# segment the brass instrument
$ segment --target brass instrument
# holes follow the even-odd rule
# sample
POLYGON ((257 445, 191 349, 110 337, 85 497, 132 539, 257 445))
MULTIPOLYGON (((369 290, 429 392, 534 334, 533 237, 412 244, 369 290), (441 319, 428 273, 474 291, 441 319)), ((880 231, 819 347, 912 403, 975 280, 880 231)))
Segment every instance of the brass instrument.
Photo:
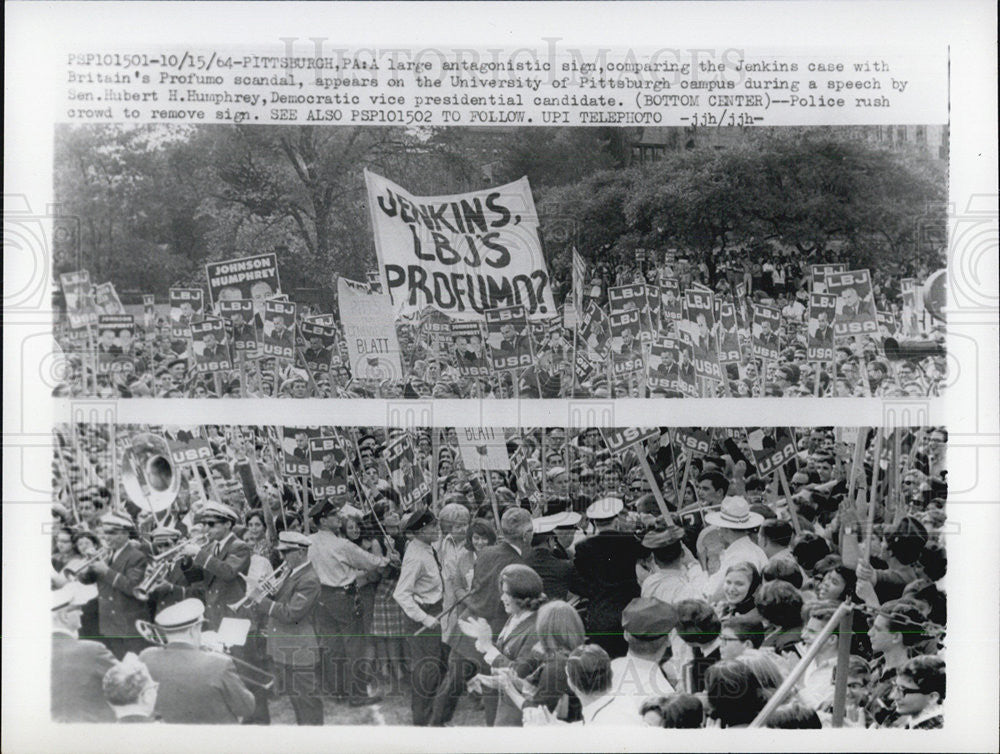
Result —
POLYGON ((111 549, 105 546, 95 550, 90 554, 85 556, 81 559, 70 561, 62 570, 62 574, 70 580, 77 580, 93 564, 98 561, 109 561, 113 553, 111 549))
POLYGON ((169 572, 173 567, 183 556, 183 549, 190 544, 202 546, 207 543, 208 539, 206 535, 182 540, 163 552, 151 557, 151 563, 142 581, 133 591, 133 595, 141 601, 148 601, 155 587, 165 580, 169 572))
MULTIPOLYGON (((282 562, 271 574, 267 576, 257 583, 257 587, 264 591, 265 596, 271 597, 276 593, 289 575, 290 571, 286 562, 282 562)), ((228 608, 233 611, 237 611, 252 601, 248 594, 236 602, 228 604, 228 608)), ((246 580, 246 576, 242 577, 246 580)))
MULTIPOLYGON (((270 691, 274 688, 275 676, 259 667, 236 657, 226 650, 203 645, 199 645, 198 650, 205 652, 226 656, 233 662, 237 673, 246 686, 254 686, 266 691, 270 691)), ((138 618, 135 623, 137 631, 141 637, 151 644, 158 646, 166 646, 167 642, 164 632, 153 623, 138 618)))
POLYGON ((180 491, 181 478, 172 460, 170 449, 163 437, 149 433, 140 433, 124 441, 125 448, 122 459, 121 481, 127 495, 138 507, 155 514, 170 508, 180 491))

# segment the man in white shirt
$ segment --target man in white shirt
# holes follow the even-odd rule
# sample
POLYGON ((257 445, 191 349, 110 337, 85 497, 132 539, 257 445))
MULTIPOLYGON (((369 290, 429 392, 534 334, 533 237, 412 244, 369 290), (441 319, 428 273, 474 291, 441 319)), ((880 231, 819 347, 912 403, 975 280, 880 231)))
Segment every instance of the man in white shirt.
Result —
POLYGON ((645 535, 641 543, 647 554, 639 566, 650 574, 641 582, 641 596, 658 600, 665 603, 673 603, 683 599, 704 599, 708 580, 708 576, 697 561, 685 549, 682 542, 684 531, 680 527, 672 526, 665 530, 651 532, 645 535))
POLYGON ((717 527, 726 546, 720 557, 720 567, 709 579, 706 591, 710 602, 722 599, 726 569, 739 562, 749 562, 760 571, 765 567, 768 561, 768 556, 753 540, 757 530, 763 522, 763 516, 751 510, 748 502, 745 498, 737 496, 728 496, 721 501, 721 510, 705 513, 705 520, 708 525, 717 527))
MULTIPOLYGON (((805 704, 814 709, 828 706, 832 701, 834 685, 833 680, 833 673, 837 664, 838 644, 838 637, 836 629, 824 642, 822 648, 807 668, 800 681, 799 697, 805 704)), ((808 619, 802 630, 801 654, 805 654, 836 610, 836 607, 822 603, 815 603, 809 607, 808 619)))
POLYGON ((583 725, 614 726, 642 726, 644 722, 637 708, 633 709, 630 704, 619 702, 612 690, 613 679, 610 657, 604 649, 596 645, 584 644, 573 651, 567 660, 566 671, 569 688, 581 702, 583 725))
POLYGON ((446 670, 443 660, 443 645, 440 633, 439 617, 442 611, 443 583, 439 558, 432 545, 437 540, 439 532, 438 522, 428 510, 416 510, 403 521, 403 531, 413 536, 406 549, 402 562, 400 575, 393 596, 410 621, 406 631, 411 671, 411 701, 412 725, 425 726, 430 723, 435 695, 446 670))
POLYGON ((677 613, 673 606, 657 600, 639 597, 633 600, 627 605, 622 615, 622 625, 628 648, 626 656, 612 660, 612 693, 616 698, 615 704, 628 704, 639 716, 642 703, 649 698, 669 695, 675 690, 668 680, 661 665, 669 651, 671 632, 677 623, 677 613))

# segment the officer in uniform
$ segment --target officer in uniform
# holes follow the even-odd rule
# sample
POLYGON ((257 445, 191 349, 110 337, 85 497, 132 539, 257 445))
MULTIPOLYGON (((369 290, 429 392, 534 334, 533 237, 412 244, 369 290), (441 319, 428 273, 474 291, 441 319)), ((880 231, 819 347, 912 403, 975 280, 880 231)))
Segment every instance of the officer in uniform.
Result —
POLYGON ((618 497, 603 497, 587 507, 586 516, 596 527, 596 533, 578 544, 575 551, 574 563, 575 569, 572 591, 589 600, 585 624, 588 636, 593 642, 605 649, 612 658, 626 655, 627 649, 621 630, 621 614, 626 605, 641 593, 636 574, 636 564, 643 553, 640 544, 634 535, 618 531, 618 520, 624 509, 624 502, 618 497))
POLYGON ((257 615, 266 620, 267 653, 273 660, 278 686, 278 693, 289 696, 298 725, 323 725, 323 703, 316 674, 316 667, 319 657, 318 642, 314 625, 314 610, 322 586, 309 559, 310 538, 298 532, 285 531, 280 533, 277 549, 286 564, 286 572, 272 596, 267 596, 258 584, 249 591, 249 598, 255 603, 257 615))
POLYGON ((533 535, 530 551, 526 559, 526 564, 538 573, 542 580, 545 594, 551 599, 566 600, 569 593, 573 570, 573 562, 559 543, 554 533, 558 524, 562 522, 566 516, 565 512, 533 519, 533 535))
POLYGON ((210 500, 204 507, 198 520, 206 525, 209 539, 207 544, 188 543, 182 553, 193 558, 193 564, 203 571, 202 586, 206 608, 206 619, 210 630, 217 631, 222 617, 236 617, 234 612, 228 608, 229 604, 239 601, 245 595, 245 576, 249 570, 252 548, 233 534, 233 527, 239 518, 236 512, 229 506, 210 500))
POLYGON ((167 645, 145 648, 138 658, 148 667, 151 677, 160 685, 154 713, 167 723, 194 724, 198 723, 235 724, 253 713, 255 704, 254 696, 239 677, 233 659, 220 652, 207 652, 200 649, 205 606, 199 599, 189 598, 165 608, 156 614, 155 624, 164 637, 167 645))
POLYGON ((54 722, 112 722, 116 718, 102 696, 102 680, 105 674, 117 661, 111 652, 100 642, 77 638, 81 623, 82 606, 86 601, 85 587, 75 582, 71 582, 64 587, 53 592, 52 617, 52 657, 50 669, 51 677, 51 717, 54 722))
POLYGON ((146 643, 136 633, 135 620, 149 618, 147 603, 134 597, 134 589, 142 583, 149 558, 136 543, 130 540, 129 535, 136 530, 133 521, 123 514, 111 513, 100 518, 106 549, 111 552, 109 561, 98 559, 80 576, 81 583, 97 583, 99 629, 104 643, 119 660, 129 651, 139 653, 146 643))

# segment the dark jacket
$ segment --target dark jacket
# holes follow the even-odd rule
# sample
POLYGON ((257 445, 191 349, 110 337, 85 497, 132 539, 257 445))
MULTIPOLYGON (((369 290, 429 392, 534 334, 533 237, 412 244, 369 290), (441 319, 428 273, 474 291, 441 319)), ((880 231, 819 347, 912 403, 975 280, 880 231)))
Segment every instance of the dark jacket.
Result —
MULTIPOLYGON (((532 614, 517 625, 509 635, 500 640, 498 635, 495 639, 495 645, 501 654, 491 662, 491 668, 511 667, 519 678, 526 678, 539 666, 540 656, 533 650, 538 640, 536 628, 536 615, 532 614)), ((500 694, 494 718, 488 724, 494 726, 520 726, 522 722, 521 710, 517 708, 506 694, 500 694)))
POLYGON ((102 682, 105 672, 117 662, 111 652, 100 642, 79 639, 63 633, 52 633, 51 683, 51 717, 54 722, 113 722, 116 716, 103 697, 102 682))
MULTIPOLYGON (((494 636, 498 635, 508 617, 500 598, 501 591, 499 581, 500 574, 504 567, 513 563, 525 563, 525 559, 510 545, 505 542, 501 542, 483 549, 475 563, 470 593, 461 609, 461 617, 476 616, 484 618, 489 622, 494 636)), ((453 651, 457 651, 463 656, 482 666, 481 656, 475 649, 473 640, 463 634, 456 639, 452 646, 453 651)))
POLYGON ((640 590, 635 571, 636 562, 642 555, 641 545, 633 535, 614 532, 600 532, 577 544, 574 561, 575 571, 571 589, 576 594, 588 599, 585 626, 591 639, 606 650, 612 658, 625 655, 627 647, 622 636, 621 615, 624 608, 632 599, 639 596, 640 590))
POLYGON ((202 584, 206 608, 205 615, 209 630, 218 630, 222 617, 238 617, 228 606, 244 597, 246 588, 245 580, 241 577, 247 574, 252 553, 251 547, 232 534, 217 555, 212 554, 215 542, 204 545, 194 558, 194 565, 202 570, 204 576, 202 584))
POLYGON ((96 580, 98 591, 99 630, 103 636, 125 638, 138 636, 135 621, 139 619, 148 620, 150 616, 147 603, 140 601, 134 597, 133 590, 142 582, 148 561, 148 557, 135 542, 129 541, 117 556, 113 557, 105 573, 98 576, 92 571, 83 574, 80 580, 85 583, 92 583, 96 580))
POLYGON ((237 674, 233 660, 221 653, 204 651, 189 644, 175 643, 162 647, 149 647, 141 653, 140 658, 148 668, 151 676, 159 685, 154 713, 167 723, 194 724, 235 724, 253 713, 255 706, 254 697, 237 674))
POLYGON ((574 566, 572 561, 565 557, 559 557, 546 546, 532 548, 525 563, 537 572, 542 579, 545 593, 549 599, 558 600, 565 600, 570 588, 574 566))
POLYGON ((312 565, 308 562, 297 573, 285 579, 273 599, 265 597, 258 606, 258 612, 266 617, 267 626, 264 632, 267 642, 267 653, 276 663, 298 667, 312 667, 318 661, 318 644, 314 620, 314 607, 321 590, 320 581, 312 565))

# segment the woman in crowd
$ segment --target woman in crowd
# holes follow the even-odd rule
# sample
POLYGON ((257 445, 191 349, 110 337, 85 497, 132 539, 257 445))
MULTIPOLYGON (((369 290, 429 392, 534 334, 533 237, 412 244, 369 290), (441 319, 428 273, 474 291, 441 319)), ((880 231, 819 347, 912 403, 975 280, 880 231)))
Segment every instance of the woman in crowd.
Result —
POLYGON ((736 615, 757 615, 754 597, 761 584, 761 578, 760 573, 754 565, 748 562, 740 562, 729 567, 726 571, 723 590, 724 594, 723 600, 716 604, 715 608, 718 615, 722 619, 736 615))
MULTIPOLYGON (((501 601, 509 617, 495 640, 488 622, 482 618, 461 620, 458 625, 464 633, 476 640, 475 646, 486 664, 494 670, 494 674, 510 671, 519 678, 525 678, 538 667, 539 659, 533 651, 537 635, 536 620, 538 608, 546 601, 541 578, 531 567, 516 563, 504 567, 500 574, 501 601)), ((483 694, 487 713, 487 724, 491 726, 521 725, 521 710, 514 705, 509 695, 483 694)))

